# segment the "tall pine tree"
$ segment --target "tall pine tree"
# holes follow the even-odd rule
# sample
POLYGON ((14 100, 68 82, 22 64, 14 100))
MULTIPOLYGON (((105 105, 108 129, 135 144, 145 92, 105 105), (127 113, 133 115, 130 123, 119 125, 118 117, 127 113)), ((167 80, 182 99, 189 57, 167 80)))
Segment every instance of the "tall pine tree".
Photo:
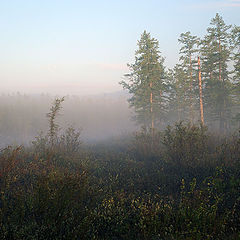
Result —
POLYGON ((234 26, 233 31, 232 29, 233 51, 234 49, 233 53, 234 69, 234 80, 240 88, 240 27, 238 26, 234 26))
POLYGON ((132 64, 128 64, 129 70, 130 68, 130 73, 125 75, 127 80, 120 82, 124 89, 127 89, 131 95, 131 97, 129 100, 130 106, 134 108, 136 115, 136 119, 139 124, 149 129, 153 129, 160 124, 163 119, 164 114, 166 107, 165 96, 165 90, 166 86, 164 82, 165 71, 163 65, 164 59, 160 54, 158 41, 150 36, 150 33, 144 31, 138 43, 138 48, 135 53, 135 62, 132 64))
POLYGON ((181 64, 176 64, 174 68, 169 72, 169 77, 171 81, 170 83, 171 87, 170 86, 170 91, 168 91, 169 97, 169 113, 168 117, 174 121, 182 121, 189 120, 189 110, 188 112, 189 102, 188 96, 189 90, 189 82, 187 81, 188 77, 187 73, 184 69, 181 64))
POLYGON ((233 117, 234 123, 238 123, 239 128, 240 126, 240 27, 235 25, 232 31, 233 55, 234 67, 233 72, 233 86, 234 84, 233 90, 235 103, 234 110, 234 115, 233 117))
POLYGON ((230 75, 228 65, 230 58, 231 49, 229 43, 230 36, 229 33, 231 26, 226 25, 222 18, 218 13, 215 17, 211 21, 211 26, 207 30, 207 34, 203 40, 201 46, 201 52, 202 56, 203 64, 202 64, 203 80, 205 84, 204 95, 206 106, 211 116, 211 121, 215 120, 219 122, 219 128, 222 133, 229 127, 227 123, 230 118, 231 110, 231 82, 229 77, 230 75))
POLYGON ((196 63, 197 63, 195 54, 198 50, 197 48, 199 41, 199 40, 196 36, 192 36, 190 32, 189 31, 181 34, 179 39, 178 40, 182 47, 181 46, 180 53, 180 60, 182 68, 182 69, 185 73, 186 76, 184 80, 186 85, 188 86, 186 93, 186 97, 189 104, 189 119, 192 125, 194 121, 194 102, 195 96, 194 91, 196 83, 195 78, 196 80, 196 63))

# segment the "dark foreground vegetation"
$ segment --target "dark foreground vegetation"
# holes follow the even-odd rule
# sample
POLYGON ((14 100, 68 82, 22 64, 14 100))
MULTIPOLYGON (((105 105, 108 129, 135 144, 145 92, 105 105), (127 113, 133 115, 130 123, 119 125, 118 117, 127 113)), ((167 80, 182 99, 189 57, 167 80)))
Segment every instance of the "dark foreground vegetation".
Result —
MULTIPOLYGON (((214 136, 203 127, 180 123, 161 132, 155 132, 154 136, 144 129, 133 137, 126 139, 115 140, 100 146, 85 146, 79 141, 80 134, 70 127, 64 134, 55 135, 54 131, 46 136, 39 136, 30 147, 9 147, 2 150, 0 154, 0 239, 138 239, 240 239, 240 138, 238 132, 234 136, 226 137, 214 136)), ((49 113, 49 121, 55 118, 49 113)))

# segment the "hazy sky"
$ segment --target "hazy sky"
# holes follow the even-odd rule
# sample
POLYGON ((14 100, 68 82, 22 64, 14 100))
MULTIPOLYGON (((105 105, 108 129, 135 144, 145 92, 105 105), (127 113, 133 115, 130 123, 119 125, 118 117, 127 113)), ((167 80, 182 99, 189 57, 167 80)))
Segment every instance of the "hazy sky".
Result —
POLYGON ((203 0, 199 1, 191 0, 110 0, 19 0, 0 0, 0 76, 1 88, 0 92, 44 93, 75 94, 91 94, 115 91, 122 89, 118 84, 124 73, 129 72, 125 64, 133 62, 137 41, 144 30, 151 31, 151 35, 159 40, 162 55, 166 57, 166 65, 171 68, 178 60, 178 44, 177 40, 180 33, 190 30, 195 35, 202 36, 209 25, 210 20, 218 12, 222 15, 226 23, 240 25, 240 0, 203 0))

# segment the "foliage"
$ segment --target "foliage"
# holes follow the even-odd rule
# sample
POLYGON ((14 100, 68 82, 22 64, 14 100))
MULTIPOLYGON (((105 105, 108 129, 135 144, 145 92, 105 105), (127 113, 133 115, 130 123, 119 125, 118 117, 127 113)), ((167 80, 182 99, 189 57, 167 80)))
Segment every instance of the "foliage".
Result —
POLYGON ((51 145, 53 145, 55 140, 56 140, 57 136, 57 131, 58 133, 59 128, 58 124, 55 122, 57 114, 58 114, 61 108, 61 104, 64 100, 64 97, 60 98, 56 98, 51 108, 49 114, 48 112, 47 116, 49 120, 49 133, 50 141, 51 145))
POLYGON ((0 156, 0 235, 1 239, 238 239, 240 232, 239 212, 240 208, 239 195, 240 183, 239 179, 240 167, 240 141, 238 133, 231 137, 215 139, 205 127, 186 124, 181 122, 161 132, 155 132, 153 137, 149 131, 144 130, 134 135, 132 139, 128 139, 128 144, 121 146, 121 151, 117 151, 118 141, 116 146, 111 145, 102 151, 96 148, 76 145, 74 130, 67 130, 67 134, 58 136, 58 141, 62 147, 56 148, 53 152, 41 147, 44 143, 44 138, 38 143, 34 142, 34 147, 9 147, 1 151, 0 156))
POLYGON ((158 40, 151 38, 150 33, 144 31, 138 44, 138 49, 135 54, 135 60, 134 64, 128 65, 130 69, 130 73, 126 75, 128 81, 122 81, 120 84, 131 93, 131 98, 129 99, 130 107, 134 107, 135 112, 135 116, 141 126, 162 129, 169 123, 173 124, 176 120, 181 121, 188 121, 192 124, 196 124, 199 120, 201 116, 208 127, 214 131, 217 129, 223 134, 233 132, 239 124, 239 103, 240 99, 239 90, 239 26, 235 26, 227 25, 221 16, 217 13, 215 17, 211 20, 210 25, 207 29, 207 34, 201 39, 196 36, 191 35, 190 31, 181 34, 178 40, 181 45, 179 53, 179 62, 171 69, 166 73, 163 66, 163 58, 160 57, 158 49, 158 40), (199 77, 201 74, 201 86, 199 84, 199 77), (197 67, 198 59, 199 63, 197 67))
POLYGON ((136 119, 139 124, 143 125, 148 128, 153 127, 153 123, 151 127, 151 122, 157 122, 162 121, 165 110, 165 103, 166 97, 164 92, 166 87, 164 82, 165 72, 163 64, 164 62, 164 58, 160 56, 159 45, 158 41, 154 38, 151 38, 150 33, 144 31, 141 38, 138 42, 138 49, 135 53, 135 60, 134 64, 129 64, 130 73, 125 75, 129 81, 124 81, 120 82, 124 89, 127 89, 132 96, 129 100, 130 106, 133 107, 136 113, 136 119))
POLYGON ((189 124, 185 125, 181 121, 178 125, 177 123, 174 128, 169 126, 164 132, 163 138, 163 142, 165 149, 166 161, 175 164, 179 166, 179 167, 186 166, 193 168, 206 163, 206 153, 209 151, 208 146, 208 140, 207 131, 206 127, 200 125, 200 127, 193 125, 193 126, 189 124))

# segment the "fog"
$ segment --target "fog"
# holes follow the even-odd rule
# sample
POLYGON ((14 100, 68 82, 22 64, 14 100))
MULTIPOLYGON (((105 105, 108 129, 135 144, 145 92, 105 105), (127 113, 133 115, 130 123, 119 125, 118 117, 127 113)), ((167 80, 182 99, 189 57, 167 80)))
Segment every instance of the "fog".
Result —
MULTIPOLYGON (((116 92, 111 94, 103 94, 88 96, 66 96, 61 109, 60 113, 57 117, 56 121, 62 130, 66 129, 68 127, 73 127, 81 131, 81 138, 83 142, 92 142, 104 140, 114 137, 123 135, 136 129, 134 123, 131 119, 132 115, 128 105, 127 98, 129 97, 123 92, 116 92)), ((1 94, 0 99, 1 103, 0 108, 0 131, 1 147, 11 144, 27 144, 33 140, 41 132, 46 135, 48 128, 48 120, 46 115, 49 111, 56 96, 47 94, 35 95, 25 95, 19 93, 15 94, 1 94)))

